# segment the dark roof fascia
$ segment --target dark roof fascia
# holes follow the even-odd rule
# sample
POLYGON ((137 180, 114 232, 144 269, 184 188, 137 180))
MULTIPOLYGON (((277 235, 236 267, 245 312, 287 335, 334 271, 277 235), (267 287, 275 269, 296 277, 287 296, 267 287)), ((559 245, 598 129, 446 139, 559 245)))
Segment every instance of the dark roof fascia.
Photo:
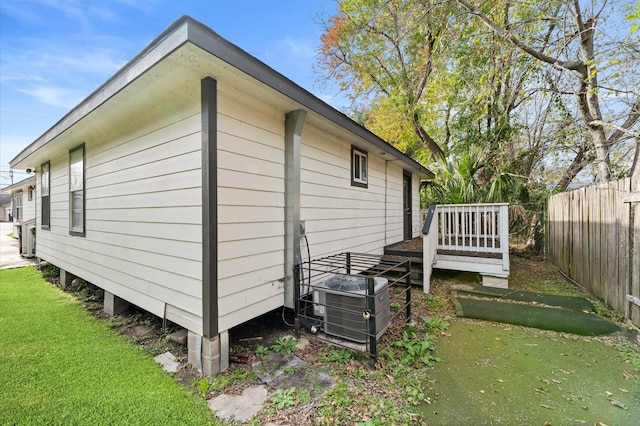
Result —
POLYGON ((11 161, 11 165, 16 164, 41 147, 88 114, 146 71, 185 43, 190 42, 307 108, 311 110, 370 143, 377 148, 404 162, 408 167, 417 171, 423 176, 433 178, 432 172, 379 137, 284 76, 232 43, 222 37, 210 28, 186 15, 178 19, 122 68, 52 127, 11 161))
POLYGON ((7 186, 1 189, 3 192, 10 191, 17 189, 24 186, 28 184, 33 184, 35 185, 36 180, 36 176, 31 176, 13 184, 7 186))

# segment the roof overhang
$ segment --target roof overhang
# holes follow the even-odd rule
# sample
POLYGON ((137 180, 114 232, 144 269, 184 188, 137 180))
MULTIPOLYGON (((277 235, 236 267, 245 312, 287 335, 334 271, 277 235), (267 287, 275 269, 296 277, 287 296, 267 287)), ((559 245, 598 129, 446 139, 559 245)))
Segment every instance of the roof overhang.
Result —
POLYGON ((35 176, 31 176, 13 184, 7 186, 1 189, 1 192, 8 193, 12 191, 26 188, 29 186, 34 186, 36 182, 36 178, 35 176))
MULTIPOLYGON (((253 95, 257 91, 280 94, 274 102, 292 110, 303 108, 310 112, 308 122, 318 127, 352 140, 354 135, 364 148, 402 163, 404 168, 424 178, 432 178, 433 174, 423 166, 365 128, 273 69, 220 36, 212 30, 189 16, 183 16, 169 27, 128 63, 41 136, 28 146, 10 162, 12 168, 36 167, 51 155, 53 149, 47 149, 49 143, 57 139, 65 146, 63 135, 88 116, 107 117, 123 107, 124 99, 135 104, 137 98, 144 98, 143 91, 152 88, 160 95, 169 96, 166 84, 153 84, 154 79, 166 79, 163 83, 179 81, 191 87, 181 87, 181 92, 187 92, 191 89, 197 90, 200 79, 209 76, 221 79, 225 77, 241 81, 236 83, 251 88, 253 95), (114 105, 112 112, 106 105, 110 99, 114 105), (99 114, 94 114, 100 107, 103 111, 99 114)), ((67 145, 75 142, 69 136, 67 145)))

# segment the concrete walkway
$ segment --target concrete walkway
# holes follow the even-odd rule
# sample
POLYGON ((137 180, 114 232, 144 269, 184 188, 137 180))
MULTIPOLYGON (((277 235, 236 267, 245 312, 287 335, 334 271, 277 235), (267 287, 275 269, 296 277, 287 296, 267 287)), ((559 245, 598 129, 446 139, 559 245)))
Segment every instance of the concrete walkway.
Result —
POLYGON ((13 231, 13 224, 10 222, 0 222, 0 269, 4 269, 20 267, 36 263, 34 259, 23 258, 19 253, 19 242, 17 238, 12 238, 7 235, 13 231))

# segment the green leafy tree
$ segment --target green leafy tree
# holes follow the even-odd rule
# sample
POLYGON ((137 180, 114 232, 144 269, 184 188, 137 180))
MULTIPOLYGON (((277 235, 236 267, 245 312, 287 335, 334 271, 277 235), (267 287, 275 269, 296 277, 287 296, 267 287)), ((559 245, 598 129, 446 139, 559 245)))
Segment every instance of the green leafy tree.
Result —
POLYGON ((620 5, 613 1, 597 1, 583 4, 577 0, 541 2, 522 2, 514 1, 505 3, 506 13, 514 17, 507 26, 492 18, 494 2, 455 0, 496 35, 507 41, 534 59, 555 77, 555 84, 561 96, 571 96, 572 107, 589 137, 577 142, 578 148, 574 158, 565 175, 560 181, 559 187, 564 188, 583 167, 596 160, 599 181, 609 181, 612 176, 611 152, 638 134, 634 129, 640 118, 640 93, 638 89, 640 73, 636 65, 638 60, 638 39, 622 33, 617 28, 606 25, 610 18, 617 25, 622 23, 619 16, 614 13, 620 5))
POLYGON ((555 181, 559 190, 565 188, 579 173, 595 164, 598 178, 602 180, 640 172, 640 167, 629 167, 639 162, 636 146, 640 145, 638 122, 640 115, 640 55, 637 29, 640 6, 624 0, 602 0, 584 4, 576 0, 557 0, 548 2, 444 0, 340 0, 338 14, 325 21, 319 54, 319 64, 327 79, 337 80, 358 106, 354 109, 360 122, 419 161, 455 162, 475 145, 480 147, 487 177, 512 174, 525 177, 531 183, 542 180, 555 181))
MULTIPOLYGON (((477 33, 484 27, 478 22, 459 18, 461 11, 456 3, 419 0, 406 1, 344 0, 340 2, 340 13, 326 21, 320 49, 319 62, 327 79, 335 79, 360 107, 351 111, 360 122, 404 152, 423 162, 447 163, 478 144, 488 165, 483 171, 499 174, 506 170, 517 173, 514 166, 520 155, 520 150, 514 149, 514 136, 522 126, 511 118, 527 99, 525 88, 536 71, 536 62, 501 38, 493 36, 488 40, 477 33)), ((536 145, 529 149, 539 149, 528 156, 537 162, 544 148, 536 145)), ((504 14, 495 18, 504 23, 510 18, 504 14)))
POLYGON ((326 21, 319 51, 319 63, 327 78, 337 80, 345 91, 354 99, 366 99, 367 116, 376 118, 365 123, 381 135, 392 133, 395 137, 386 137, 410 151, 415 149, 416 140, 429 151, 433 159, 444 159, 446 154, 446 144, 437 141, 433 133, 437 117, 441 116, 437 110, 446 100, 433 101, 439 95, 438 88, 434 85, 435 70, 446 70, 447 39, 454 36, 456 28, 450 25, 455 4, 440 4, 428 1, 374 0, 344 0, 339 2, 340 13, 326 21))

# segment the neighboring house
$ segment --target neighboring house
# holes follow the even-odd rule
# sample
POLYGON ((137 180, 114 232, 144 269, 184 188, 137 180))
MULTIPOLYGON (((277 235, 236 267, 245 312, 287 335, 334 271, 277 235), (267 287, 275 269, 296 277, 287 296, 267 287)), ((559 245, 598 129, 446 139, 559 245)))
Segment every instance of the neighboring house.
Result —
POLYGON ((3 188, 3 192, 11 195, 11 216, 13 224, 13 237, 20 239, 21 255, 28 257, 34 257, 34 233, 30 229, 35 228, 36 210, 36 199, 35 192, 36 176, 31 176, 21 181, 3 188), (33 234, 28 235, 29 231, 33 234))
POLYGON ((4 193, 4 187, 0 193, 0 222, 8 222, 12 221, 12 197, 11 193, 4 193))
POLYGON ((420 235, 419 181, 432 173, 341 113, 193 19, 185 16, 178 20, 104 84, 10 162, 12 168, 37 169, 37 256, 61 268, 63 284, 75 275, 105 289, 105 310, 112 313, 126 301, 189 329, 189 360, 208 374, 215 374, 228 366, 228 331, 233 327, 282 306, 293 307, 293 264, 300 251, 300 220, 304 221, 312 257, 349 251, 383 254, 383 246, 420 235))

